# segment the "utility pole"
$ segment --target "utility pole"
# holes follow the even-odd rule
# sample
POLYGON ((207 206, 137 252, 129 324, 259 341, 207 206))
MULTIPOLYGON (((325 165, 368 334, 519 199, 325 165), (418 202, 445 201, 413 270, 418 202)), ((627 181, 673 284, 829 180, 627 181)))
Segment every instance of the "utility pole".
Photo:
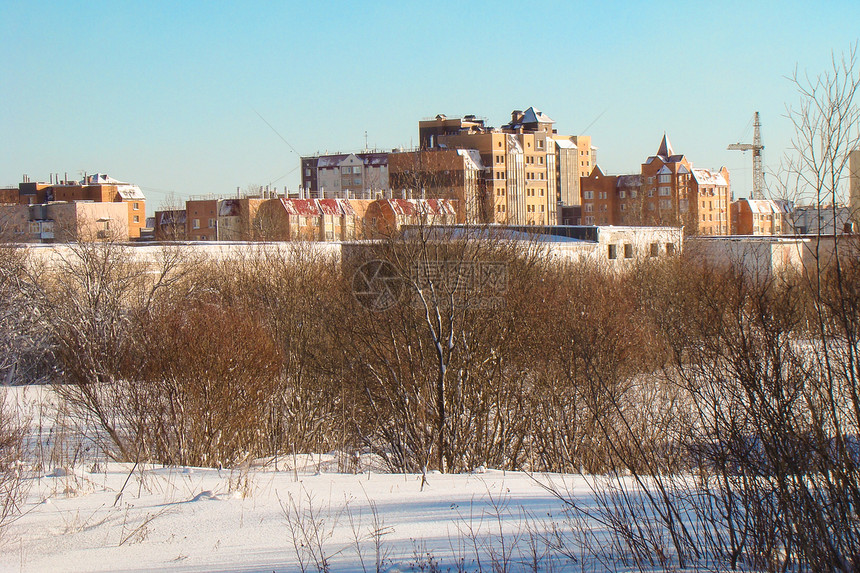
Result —
POLYGON ((752 199, 764 199, 764 175, 762 165, 762 151, 764 148, 761 137, 760 128, 761 126, 759 112, 756 111, 754 117, 754 135, 752 144, 740 143, 731 144, 726 148, 729 150, 752 151, 753 159, 753 182, 752 199))

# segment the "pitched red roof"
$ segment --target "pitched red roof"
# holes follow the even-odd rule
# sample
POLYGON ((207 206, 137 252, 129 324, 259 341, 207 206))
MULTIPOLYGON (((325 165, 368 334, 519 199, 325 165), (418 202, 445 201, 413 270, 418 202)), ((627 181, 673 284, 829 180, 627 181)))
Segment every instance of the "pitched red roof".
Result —
POLYGON ((314 199, 291 199, 281 198, 280 201, 289 215, 295 215, 309 217, 315 217, 320 216, 321 210, 314 199))

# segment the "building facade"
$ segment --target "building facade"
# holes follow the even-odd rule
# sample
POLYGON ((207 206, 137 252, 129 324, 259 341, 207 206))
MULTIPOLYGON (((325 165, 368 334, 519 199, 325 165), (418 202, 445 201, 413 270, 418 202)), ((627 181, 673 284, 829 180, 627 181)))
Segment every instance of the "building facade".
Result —
POLYGON ((682 226, 687 234, 726 235, 731 233, 731 194, 728 171, 724 166, 718 170, 696 169, 684 155, 675 153, 665 133, 656 152, 640 165, 640 174, 624 175, 607 175, 596 165, 589 175, 581 180, 582 210, 583 224, 615 225, 682 226))
POLYGON ((403 199, 424 199, 429 198, 453 200, 457 202, 458 223, 482 223, 491 222, 492 210, 492 202, 484 183, 484 168, 480 155, 476 150, 466 149, 445 149, 435 148, 412 151, 392 152, 389 156, 389 164, 391 191, 391 196, 403 199))
POLYGON ((360 198, 371 199, 389 190, 389 177, 388 154, 377 152, 320 155, 301 158, 302 180, 302 188, 313 198, 360 198))
POLYGON ((5 241, 23 243, 61 243, 83 241, 129 241, 128 209, 124 204, 117 202, 67 201, 53 201, 48 203, 7 205, 0 206, 0 238, 5 241))
POLYGON ((758 236, 789 235, 794 233, 793 220, 793 207, 791 203, 786 201, 760 199, 760 200, 742 198, 731 204, 732 234, 758 236))
POLYGON ((18 187, 18 204, 45 204, 53 202, 80 202, 85 201, 99 203, 123 203, 128 213, 128 239, 140 239, 141 231, 146 225, 145 196, 137 185, 119 181, 100 173, 85 176, 81 181, 60 180, 58 176, 56 182, 45 183, 32 182, 27 177, 18 187))
POLYGON ((589 173, 594 164, 590 138, 559 135, 553 128, 554 121, 535 107, 531 107, 524 111, 513 110, 510 122, 497 129, 486 126, 484 120, 471 116, 453 119, 441 114, 432 119, 419 122, 419 138, 421 149, 454 149, 473 150, 479 155, 483 170, 483 185, 485 221, 502 224, 544 225, 557 223, 560 215, 559 204, 579 204, 578 188, 580 177, 585 173, 589 173))

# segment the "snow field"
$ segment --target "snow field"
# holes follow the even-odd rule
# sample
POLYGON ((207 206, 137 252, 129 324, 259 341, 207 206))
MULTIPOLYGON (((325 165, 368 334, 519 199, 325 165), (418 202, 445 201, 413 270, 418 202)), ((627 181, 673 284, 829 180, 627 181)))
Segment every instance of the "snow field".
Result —
POLYGON ((6 528, 0 539, 0 571, 317 571, 354 571, 489 570, 504 566, 510 571, 531 570, 534 563, 564 571, 574 563, 550 549, 552 528, 565 528, 565 504, 543 486, 563 483, 562 489, 586 499, 590 491, 582 479, 563 476, 531 476, 523 473, 486 470, 481 473, 452 475, 399 475, 370 472, 354 474, 327 473, 325 468, 336 467, 335 454, 298 456, 257 463, 243 469, 226 470, 135 465, 99 460, 92 445, 83 446, 64 434, 62 444, 50 443, 60 434, 54 394, 47 387, 9 388, 7 394, 30 419, 31 440, 27 448, 35 463, 23 514, 6 528), (49 466, 62 448, 68 449, 63 465, 49 466))

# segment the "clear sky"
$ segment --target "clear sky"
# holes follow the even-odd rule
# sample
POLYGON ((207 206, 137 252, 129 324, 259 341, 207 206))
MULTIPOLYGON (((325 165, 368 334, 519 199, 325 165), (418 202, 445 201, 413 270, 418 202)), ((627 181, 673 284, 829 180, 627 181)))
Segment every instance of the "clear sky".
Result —
POLYGON ((509 121, 511 110, 535 106, 555 120, 559 133, 591 135, 598 150, 598 163, 606 173, 635 173, 643 159, 654 153, 665 130, 675 148, 699 167, 729 167, 735 197, 748 196, 752 181, 750 153, 726 151, 727 144, 752 140, 751 117, 761 111, 766 168, 776 169, 792 135, 784 110, 798 98, 788 77, 796 70, 816 74, 825 69, 833 52, 844 52, 860 37, 860 1, 616 2, 564 2, 516 3, 500 1, 368 2, 165 2, 0 0, 0 78, 1 186, 18 184, 23 174, 45 182, 51 173, 104 173, 142 186, 152 213, 169 195, 232 194, 239 187, 271 184, 296 190, 299 183, 299 156, 328 151, 360 151, 367 144, 383 150, 416 144, 418 120, 444 113, 449 116, 475 114, 497 127, 509 121))

